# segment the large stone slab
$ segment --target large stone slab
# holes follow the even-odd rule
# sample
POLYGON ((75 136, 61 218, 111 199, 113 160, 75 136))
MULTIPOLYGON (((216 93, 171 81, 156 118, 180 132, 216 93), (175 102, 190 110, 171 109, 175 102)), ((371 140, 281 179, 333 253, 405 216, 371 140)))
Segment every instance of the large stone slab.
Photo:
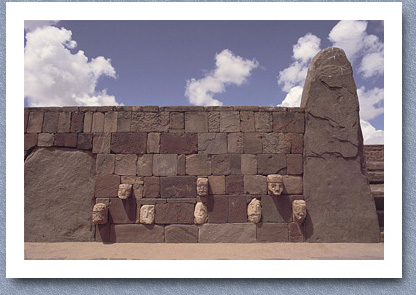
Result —
POLYGON ((352 67, 342 50, 337 48, 327 48, 318 53, 313 59, 307 75, 301 102, 301 106, 305 107, 306 119, 304 142, 304 192, 308 213, 305 222, 305 234, 307 242, 379 242, 379 231, 375 204, 370 192, 365 166, 362 135, 359 116, 359 105, 356 87, 352 74, 352 67))
POLYGON ((25 162, 25 182, 24 226, 25 242, 53 242, 94 241, 94 226, 91 221, 94 202, 95 172, 95 161, 93 155, 89 152, 39 149, 29 156, 25 162))
POLYGON ((200 227, 199 234, 199 242, 202 243, 250 243, 256 241, 256 225, 251 223, 246 223, 236 224, 229 223, 225 224, 205 224, 200 227))

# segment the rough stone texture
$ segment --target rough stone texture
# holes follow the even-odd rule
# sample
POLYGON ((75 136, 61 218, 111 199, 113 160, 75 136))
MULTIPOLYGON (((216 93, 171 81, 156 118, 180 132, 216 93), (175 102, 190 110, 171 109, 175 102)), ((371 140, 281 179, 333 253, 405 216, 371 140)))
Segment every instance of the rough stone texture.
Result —
POLYGON ((208 120, 209 132, 219 132, 220 130, 220 116, 219 112, 209 112, 208 115, 208 120))
POLYGON ((113 154, 97 154, 96 163, 96 173, 99 174, 112 174, 114 173, 115 161, 115 155, 113 154))
POLYGON ((70 132, 71 114, 71 112, 60 112, 59 115, 58 121, 58 125, 57 132, 60 133, 65 133, 70 132))
POLYGON ((303 200, 295 200, 293 201, 292 202, 292 209, 293 215, 292 217, 293 221, 294 221, 300 224, 304 221, 305 218, 307 213, 306 210, 307 210, 305 201, 303 200))
POLYGON ((39 132, 37 141, 38 139, 37 145, 40 147, 49 147, 53 146, 54 142, 54 134, 48 133, 40 133, 39 132))
POLYGON ((240 111, 241 129, 242 132, 254 132, 255 130, 255 123, 254 112, 252 111, 240 111))
POLYGON ((384 145, 366 145, 365 147, 364 145, 364 150, 366 161, 380 161, 380 162, 384 161, 384 145))
POLYGON ((92 152, 95 153, 110 153, 110 149, 111 133, 97 133, 93 134, 93 143, 92 152))
POLYGON ((265 133, 262 139, 263 147, 263 153, 290 153, 291 149, 291 138, 290 134, 286 133, 265 133))
POLYGON ((185 124, 184 113, 180 112, 171 112, 170 115, 170 129, 183 129, 185 128, 185 124))
POLYGON ((234 224, 230 223, 226 224, 208 224, 201 225, 199 232, 199 242, 202 243, 252 243, 256 241, 256 225, 251 223, 241 224, 234 224))
POLYGON ((215 194, 213 195, 218 195, 225 194, 225 176, 223 175, 219 175, 221 176, 208 176, 208 192, 210 195, 215 194))
POLYGON ((186 174, 191 175, 197 175, 202 176, 211 174, 211 162, 208 157, 208 155, 200 154, 196 154, 192 155, 187 155, 186 158, 186 174))
POLYGON ((155 206, 153 205, 143 205, 140 207, 139 222, 142 224, 152 224, 154 223, 155 213, 155 206))
POLYGON ((256 175, 245 175, 244 178, 244 194, 262 195, 267 194, 267 178, 266 176, 256 175))
POLYGON ((159 153, 160 151, 160 133, 149 133, 147 139, 147 153, 159 153))
POLYGON ((87 133, 91 133, 92 129, 93 112, 85 112, 84 115, 83 128, 83 132, 87 133))
POLYGON ((153 157, 153 175, 156 176, 173 176, 177 175, 177 155, 175 154, 155 154, 153 157))
POLYGON ((139 155, 137 159, 137 172, 136 172, 138 176, 152 176, 153 174, 153 155, 149 154, 145 154, 143 155, 139 155))
POLYGON ((25 188, 24 215, 24 242, 69 242, 94 241, 94 229, 91 211, 94 203, 95 161, 90 153, 78 151, 71 151, 38 149, 25 160, 24 177, 25 188))
POLYGON ((303 135, 304 129, 304 118, 305 114, 303 113, 287 112, 274 112, 273 115, 273 131, 278 132, 302 133, 303 135))
POLYGON ((24 150, 26 151, 31 149, 37 145, 38 137, 38 135, 36 134, 25 134, 24 137, 24 150))
POLYGON ((117 113, 117 132, 130 132, 131 130, 131 112, 123 111, 121 111, 117 113))
POLYGON ((261 154, 257 156, 258 168, 258 174, 264 175, 273 174, 286 174, 286 166, 287 168, 286 155, 284 154, 261 154))
POLYGON ((229 194, 243 194, 244 192, 244 180, 243 175, 230 175, 226 176, 226 193, 229 194))
POLYGON ((194 225, 169 225, 165 227, 165 242, 168 243, 197 243, 198 241, 198 233, 199 231, 198 226, 194 225))
POLYGON ((136 133, 112 133, 111 140, 111 152, 114 153, 140 154, 144 154, 146 151, 146 144, 147 138, 146 133, 134 132, 136 133))
POLYGON ((360 127, 359 106, 356 87, 352 74, 352 68, 343 51, 336 48, 328 48, 319 52, 312 60, 305 83, 300 106, 305 107, 306 117, 306 123, 304 139, 304 156, 305 160, 304 169, 305 200, 307 201, 308 215, 305 221, 305 233, 307 242, 379 242, 379 228, 374 201, 371 195, 365 169, 362 132, 360 127))
POLYGON ((298 194, 302 194, 303 190, 303 178, 299 176, 290 176, 284 175, 283 177, 283 181, 284 189, 283 194, 294 194, 294 195, 298 194))
POLYGON ((211 223, 226 223, 228 220, 228 198, 227 196, 223 196, 215 195, 216 196, 211 196, 209 197, 207 202, 208 214, 208 222, 211 223))
POLYGON ((118 198, 124 200, 130 198, 132 195, 132 184, 128 184, 122 183, 123 184, 119 184, 118 194, 118 198))
POLYGON ((99 112, 95 112, 93 115, 92 132, 103 132, 104 130, 104 113, 99 112))
POLYGON ((171 154, 189 154, 197 152, 198 146, 198 137, 196 133, 182 133, 184 134, 176 133, 161 133, 161 143, 160 152, 164 154, 164 153, 171 154))
POLYGON ((92 223, 95 224, 106 224, 108 221, 108 208, 106 204, 102 203, 96 203, 93 208, 92 213, 92 223))
POLYGON ((120 175, 136 175, 136 166, 137 156, 134 154, 117 154, 115 157, 115 174, 120 175))
POLYGON ((241 173, 245 175, 250 174, 248 175, 252 175, 257 174, 257 156, 255 155, 245 154, 241 154, 241 173))
POLYGON ((229 203, 228 204, 228 223, 243 223, 247 222, 247 201, 245 196, 237 195, 239 196, 229 196, 228 199, 229 203))
POLYGON ((289 154, 285 157, 287 157, 287 174, 290 175, 302 175, 303 173, 303 158, 301 154, 289 154))
POLYGON ((160 181, 159 177, 144 177, 144 190, 143 197, 146 198, 159 198, 160 196, 160 181))
POLYGON ((104 124, 104 132, 116 132, 117 130, 117 112, 111 111, 105 113, 104 124))
POLYGON ((120 183, 120 177, 116 175, 98 175, 96 176, 95 187, 95 197, 98 198, 113 197, 117 197, 118 195, 118 187, 120 183))
POLYGON ((47 133, 55 133, 57 132, 58 124, 59 112, 45 112, 43 121, 43 125, 42 132, 47 133))
POLYGON ((240 116, 238 111, 221 111, 220 114, 220 131, 223 132, 240 132, 240 116))
POLYGON ((27 133, 41 133, 42 131, 43 120, 44 114, 43 112, 30 112, 29 114, 27 126, 27 133))
POLYGON ((290 223, 289 224, 289 242, 304 242, 305 240, 305 235, 304 237, 305 232, 303 226, 297 223, 293 222, 292 222, 290 223))
POLYGON ((55 133, 54 145, 60 147, 69 147, 73 148, 77 147, 77 134, 73 133, 57 133, 56 135, 55 133))
POLYGON ((262 153, 263 149, 262 141, 262 137, 260 133, 253 133, 249 132, 251 133, 245 133, 243 134, 244 148, 244 153, 249 154, 257 154, 262 153))
POLYGON ((289 233, 288 224, 284 223, 259 223, 257 226, 257 242, 289 242, 289 233))
POLYGON ((251 222, 255 223, 259 223, 261 219, 261 205, 260 200, 256 199, 252 199, 250 203, 248 204, 247 211, 248 220, 251 222))
POLYGON ((143 184, 133 184, 133 197, 137 200, 142 199, 144 195, 144 182, 143 180, 143 184))
POLYGON ((97 224, 95 228, 95 241, 98 242, 109 243, 110 241, 110 229, 111 225, 108 223, 106 224, 97 224))
POLYGON ((136 200, 133 198, 123 199, 115 198, 111 198, 109 206, 109 219, 110 223, 135 223, 136 219, 136 200))
POLYGON ((213 155, 211 159, 212 163, 212 174, 219 175, 241 174, 241 158, 240 154, 221 154, 219 155, 213 155))
POLYGON ((165 112, 133 112, 132 114, 131 131, 152 132, 167 132, 169 128, 169 113, 165 112))
POLYGON ((84 150, 92 149, 92 134, 90 133, 79 133, 77 136, 77 148, 80 149, 86 149, 84 150))
POLYGON ((204 177, 205 178, 200 177, 202 178, 197 178, 197 195, 200 196, 207 196, 208 194, 208 178, 204 177))
POLYGON ((225 133, 199 133, 198 136, 198 149, 199 153, 208 154, 222 154, 227 153, 227 134, 225 133))
POLYGON ((283 180, 283 176, 281 175, 276 174, 272 174, 267 176, 267 180, 268 194, 272 196, 279 196, 283 193, 284 189, 283 180))
POLYGON ((164 243, 164 227, 156 225, 130 224, 117 224, 115 225, 111 225, 110 234, 110 242, 113 243, 164 243))
POLYGON ((160 192, 162 198, 183 198, 196 197, 196 177, 190 176, 177 176, 175 177, 164 177, 160 179, 160 192))
POLYGON ((186 155, 182 154, 180 155, 178 155, 178 167, 177 174, 180 175, 185 175, 186 173, 186 155))
POLYGON ((194 204, 186 203, 167 203, 165 204, 156 204, 155 213, 156 211, 155 219, 155 223, 160 224, 194 224, 194 204))
POLYGON ((206 223, 208 218, 208 211, 207 207, 204 203, 200 202, 197 202, 195 206, 194 213, 194 223, 200 225, 206 223))
POLYGON ((233 153, 242 154, 243 152, 243 137, 242 133, 229 133, 228 136, 228 153, 233 153))
POLYGON ((289 196, 285 195, 282 195, 277 197, 273 196, 261 196, 262 214, 262 223, 275 222, 281 223, 284 222, 290 222, 292 219, 291 201, 289 196))
POLYGON ((290 134, 291 146, 291 153, 296 154, 303 154, 303 134, 298 134, 292 133, 290 134))
POLYGON ((272 118, 272 114, 269 112, 255 112, 255 127, 256 131, 267 132, 268 132, 272 131, 273 123, 272 118))
POLYGON ((121 183, 124 184, 139 184, 143 185, 144 183, 143 177, 131 176, 121 176, 121 183))
POLYGON ((186 112, 185 115, 185 132, 208 132, 208 117, 207 112, 186 112))
POLYGON ((70 131, 73 132, 78 133, 83 131, 83 127, 84 113, 82 112, 73 112, 71 118, 71 127, 70 131))

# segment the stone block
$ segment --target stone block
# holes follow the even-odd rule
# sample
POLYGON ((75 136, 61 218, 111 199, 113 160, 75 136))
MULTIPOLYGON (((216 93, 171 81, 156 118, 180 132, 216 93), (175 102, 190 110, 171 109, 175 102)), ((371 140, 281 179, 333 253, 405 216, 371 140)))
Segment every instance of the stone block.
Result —
POLYGON ((305 114, 303 113, 287 112, 274 112, 273 115, 273 131, 278 132, 304 133, 304 127, 305 123, 304 118, 305 114))
POLYGON ((84 113, 82 112, 73 112, 71 118, 71 126, 70 131, 76 133, 83 132, 84 118, 84 113))
POLYGON ((230 175, 226 176, 226 193, 229 194, 243 194, 244 192, 244 180, 243 175, 230 175))
POLYGON ((258 224, 257 225, 257 242, 289 242, 289 235, 288 224, 286 223, 260 223, 258 224))
POLYGON ((165 242, 168 243, 197 243, 198 241, 198 234, 199 230, 198 226, 194 225, 177 225, 173 224, 175 225, 169 225, 165 226, 165 242))
POLYGON ((211 174, 211 161, 208 156, 209 155, 199 154, 195 154, 191 155, 187 155, 186 158, 186 174, 191 175, 197 175, 202 176, 211 174))
POLYGON ((109 219, 110 223, 118 223, 116 224, 125 223, 136 223, 136 201, 134 198, 122 199, 116 198, 112 198, 108 207, 109 213, 109 219))
POLYGON ((242 154, 243 152, 243 134, 241 133, 229 133, 228 136, 228 153, 233 153, 242 154))
POLYGON ((29 114, 26 133, 41 133, 42 131, 43 122, 44 112, 34 111, 36 112, 30 112, 29 114))
POLYGON ((248 132, 250 133, 244 133, 243 136, 244 148, 244 153, 249 154, 258 154, 263 152, 262 135, 259 133, 254 133, 248 132))
POLYGON ((171 112, 170 115, 170 129, 183 129, 185 128, 185 124, 184 113, 180 112, 171 112))
POLYGON ((132 113, 128 111, 121 111, 117 112, 117 132, 128 132, 133 131, 135 130, 131 130, 131 127, 132 113))
POLYGON ((143 184, 136 184, 138 183, 133 184, 133 198, 137 199, 135 200, 137 201, 143 198, 144 196, 144 181, 143 179, 143 184))
POLYGON ((240 111, 241 130, 243 132, 254 132, 255 130, 255 121, 254 112, 252 111, 240 111))
POLYGON ((256 155, 246 154, 241 154, 241 173, 245 175, 253 175, 257 174, 257 157, 256 155))
POLYGON ((163 154, 187 154, 196 153, 198 149, 197 150, 198 141, 198 137, 196 133, 161 133, 161 145, 160 152, 163 154))
POLYGON ((302 175, 303 173, 303 158, 302 154, 288 154, 287 156, 286 154, 287 160, 287 171, 288 175, 302 175))
POLYGON ((303 193, 303 178, 299 176, 294 176, 284 175, 283 178, 284 189, 283 193, 286 194, 292 194, 294 195, 303 193))
POLYGON ((177 175, 177 155, 175 154, 155 154, 153 157, 153 175, 156 176, 173 176, 177 175))
POLYGON ((215 195, 209 197, 207 202, 208 216, 208 222, 211 223, 227 223, 228 219, 228 196, 215 195))
POLYGON ((115 174, 120 175, 136 175, 136 166, 137 156, 134 154, 117 154, 115 157, 115 174))
POLYGON ((111 226, 108 222, 107 224, 97 224, 95 228, 95 241, 98 242, 109 243, 110 241, 110 230, 111 226))
POLYGON ((208 120, 209 132, 220 132, 220 116, 219 112, 211 111, 209 112, 208 113, 208 120))
POLYGON ((132 115, 132 126, 131 124, 132 131, 151 132, 167 132, 169 128, 169 112, 133 112, 132 115))
POLYGON ((209 224, 209 223, 201 226, 199 230, 199 242, 202 243, 252 243, 256 241, 256 225, 251 223, 239 224, 234 224, 230 223, 224 224, 209 224))
POLYGON ((38 139, 38 135, 34 133, 35 134, 25 134, 24 137, 24 150, 26 151, 32 149, 34 147, 36 147, 38 139))
POLYGON ((263 195, 267 194, 267 178, 266 176, 256 175, 244 175, 244 192, 245 194, 258 195, 263 195))
POLYGON ((77 136, 77 148, 79 149, 83 149, 87 150, 92 149, 92 134, 90 133, 78 133, 77 136))
POLYGON ((175 177, 164 177, 160 179, 160 193, 162 198, 187 198, 191 197, 196 198, 196 177, 192 176, 177 176, 175 177))
POLYGON ((221 195, 225 194, 225 177, 224 175, 221 175, 217 176, 208 176, 208 191, 210 195, 221 195))
POLYGON ((118 195, 118 189, 120 182, 120 176, 114 175, 98 175, 96 176, 95 187, 95 197, 98 198, 104 198, 111 197, 116 198, 118 195))
POLYGON ((117 115, 118 113, 113 111, 109 111, 104 113, 104 132, 117 132, 117 115))
POLYGON ((54 142, 54 134, 50 133, 39 133, 38 136, 38 140, 37 145, 40 147, 52 147, 54 142))
POLYGON ((305 240, 304 231, 304 227, 301 225, 295 222, 292 222, 288 224, 289 234, 289 242, 304 242, 305 240))
POLYGON ((124 184, 138 184, 143 185, 144 183, 143 177, 131 176, 121 176, 121 183, 124 184))
POLYGON ((92 112, 86 111, 84 114, 83 131, 83 132, 87 133, 91 133, 92 132, 92 128, 93 114, 92 112))
POLYGON ((206 112, 186 112, 185 115, 185 132, 208 132, 208 113, 206 112))
POLYGON ((241 155, 239 154, 221 154, 219 155, 213 155, 211 159, 212 163, 212 173, 216 175, 224 175, 237 174, 241 174, 241 155))
POLYGON ((110 234, 110 242, 113 243, 164 243, 164 227, 156 225, 130 224, 117 224, 115 225, 111 225, 110 234))
POLYGON ((136 172, 138 176, 152 176, 153 174, 153 155, 151 154, 146 154, 142 155, 139 155, 137 159, 137 172, 136 172))
POLYGON ((290 153, 291 149, 291 138, 290 134, 284 133, 265 133, 263 136, 262 140, 263 144, 263 153, 270 153, 268 154, 277 153, 290 153))
POLYGON ((106 154, 110 153, 111 135, 111 133, 94 133, 93 136, 93 143, 92 152, 95 153, 106 153, 106 154))
POLYGON ((276 223, 286 223, 291 222, 292 218, 291 201, 289 196, 285 195, 281 195, 277 197, 271 196, 261 195, 262 217, 262 222, 265 223, 273 222, 276 223))
POLYGON ((257 156, 258 168, 258 174, 264 175, 273 174, 286 174, 287 170, 286 154, 260 154, 257 156))
POLYGON ((240 115, 238 111, 221 111, 220 114, 220 131, 223 132, 240 132, 240 115))
POLYGON ((92 131, 94 133, 103 132, 104 130, 104 113, 100 112, 96 112, 93 114, 92 131))
POLYGON ((77 147, 77 134, 73 133, 57 133, 56 135, 55 133, 54 145, 58 147, 70 147, 74 148, 77 147))
POLYGON ((177 174, 180 175, 185 175, 186 173, 186 155, 182 154, 180 155, 178 155, 178 167, 177 174))
POLYGON ((167 203, 165 204, 156 204, 155 213, 156 211, 155 220, 156 224, 194 224, 194 204, 186 203, 167 203))
POLYGON ((147 153, 159 153, 160 151, 160 133, 149 133, 147 139, 147 153))
POLYGON ((222 154, 227 153, 227 134, 225 133, 199 133, 198 136, 198 149, 199 153, 208 154, 222 154))
POLYGON ((57 133, 66 133, 70 132, 71 120, 71 112, 59 112, 58 123, 57 133))
POLYGON ((43 124, 42 132, 47 133, 55 133, 57 132, 58 124, 59 112, 55 112, 51 111, 50 112, 46 112, 44 113, 43 124))
POLYGON ((114 173, 115 161, 115 155, 113 154, 97 154, 96 163, 96 173, 99 174, 112 174, 114 173))
POLYGON ((160 181, 159 177, 144 177, 144 190, 143 197, 146 198, 159 198, 160 196, 160 181))
POLYGON ((155 213, 155 205, 142 205, 138 211, 139 216, 137 216, 137 218, 141 224, 149 224, 149 225, 154 223, 155 213), (140 209, 140 213, 139 211, 140 209))
POLYGON ((255 117, 255 127, 256 131, 264 132, 268 132, 272 131, 273 125, 272 114, 269 112, 256 112, 254 113, 255 117))
POLYGON ((236 196, 228 196, 228 223, 243 223, 247 222, 247 203, 246 196, 243 196, 240 195, 236 196))
POLYGON ((92 223, 95 224, 107 224, 108 222, 108 208, 106 204, 102 203, 96 203, 93 208, 92 213, 92 223))
POLYGON ((291 144, 291 153, 296 154, 303 154, 303 134, 298 134, 292 133, 290 134, 291 144))
POLYGON ((147 137, 146 133, 142 133, 138 132, 133 133, 127 132, 129 133, 112 133, 111 140, 111 153, 136 154, 144 154, 146 151, 146 147, 147 137))

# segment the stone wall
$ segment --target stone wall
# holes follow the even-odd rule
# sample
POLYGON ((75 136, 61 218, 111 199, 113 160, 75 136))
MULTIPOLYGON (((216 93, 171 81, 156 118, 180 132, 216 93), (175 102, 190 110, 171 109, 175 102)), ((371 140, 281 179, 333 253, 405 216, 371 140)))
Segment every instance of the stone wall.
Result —
POLYGON ((25 108, 25 241, 51 241, 92 240, 108 242, 304 242, 303 226, 292 220, 292 200, 303 200, 303 162, 304 110, 300 108, 256 107, 211 107, 173 106, 163 107, 146 106, 142 107, 75 107, 53 108, 25 108), (268 194, 267 177, 270 173, 282 175, 284 188, 282 195, 276 197, 268 194), (106 204, 108 215, 104 224, 93 224, 92 215, 94 203, 106 204), (259 223, 249 221, 247 210, 252 199, 259 199, 261 206, 261 218, 259 223), (198 201, 207 207, 207 219, 201 224, 195 224, 194 211, 198 201), (197 196, 197 178, 208 178, 208 196, 197 196), (119 196, 120 184, 126 184, 127 189, 131 188, 131 197, 119 196), (51 222, 56 229, 65 228, 60 234, 52 234, 51 222), (147 205, 153 205, 152 210, 140 213, 147 205), (148 213, 154 218, 148 225, 146 219, 148 213), (84 185, 76 175, 80 175, 89 185, 84 185), (85 162, 85 169, 78 169, 85 162), (46 228, 50 235, 43 234, 46 228), (59 189, 49 190, 51 186, 59 189), (79 224, 84 224, 80 231, 79 224))

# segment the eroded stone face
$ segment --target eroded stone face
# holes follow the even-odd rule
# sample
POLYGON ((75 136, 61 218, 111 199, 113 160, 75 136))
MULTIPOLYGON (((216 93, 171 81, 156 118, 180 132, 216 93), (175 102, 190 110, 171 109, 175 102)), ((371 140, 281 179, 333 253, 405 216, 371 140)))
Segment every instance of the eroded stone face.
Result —
POLYGON ((248 219, 250 221, 254 223, 259 223, 261 219, 261 204, 259 200, 257 199, 253 199, 249 204, 247 209, 248 219))
POLYGON ((281 195, 284 189, 283 181, 283 177, 281 175, 273 174, 267 176, 268 186, 268 191, 269 195, 276 196, 277 196, 281 195))
POLYGON ((141 224, 152 224, 154 223, 155 213, 155 206, 153 205, 142 205, 140 209, 140 217, 139 219, 141 224))
POLYGON ((207 196, 208 194, 208 178, 198 178, 197 181, 197 192, 198 196, 207 196))
POLYGON ((194 220, 195 224, 204 224, 207 220, 208 212, 207 207, 205 204, 201 202, 197 202, 194 212, 194 220))
POLYGON ((298 223, 302 223, 304 220, 306 216, 306 202, 303 200, 294 200, 292 204, 293 218, 294 221, 298 223))
POLYGON ((92 222, 95 224, 106 224, 108 221, 108 208, 106 204, 102 203, 98 203, 94 205, 92 215, 92 222))
POLYGON ((132 191, 132 184, 120 184, 119 186, 118 193, 118 197, 121 199, 127 199, 131 197, 132 191))

